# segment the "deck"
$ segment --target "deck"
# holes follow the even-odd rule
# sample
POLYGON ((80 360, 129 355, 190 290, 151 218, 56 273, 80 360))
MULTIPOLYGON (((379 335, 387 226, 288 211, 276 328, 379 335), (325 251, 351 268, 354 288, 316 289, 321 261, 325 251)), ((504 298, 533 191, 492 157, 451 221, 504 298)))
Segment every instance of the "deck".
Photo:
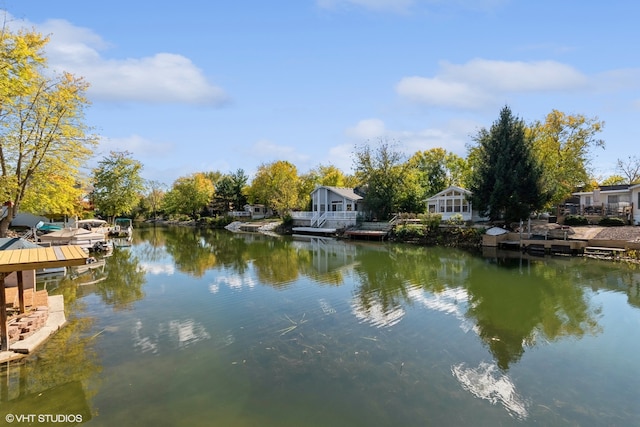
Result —
POLYGON ((519 249, 525 252, 531 252, 549 254, 559 254, 576 255, 583 254, 587 246, 587 242, 578 240, 565 240, 553 239, 549 240, 535 239, 523 239, 521 240, 505 240, 498 243, 498 248, 513 249, 519 249))

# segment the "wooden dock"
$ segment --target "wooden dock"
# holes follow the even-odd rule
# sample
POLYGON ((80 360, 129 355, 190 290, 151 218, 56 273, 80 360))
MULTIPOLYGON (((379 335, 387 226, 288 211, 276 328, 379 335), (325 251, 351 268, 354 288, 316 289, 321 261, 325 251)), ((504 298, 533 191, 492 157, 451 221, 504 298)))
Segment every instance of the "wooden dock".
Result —
POLYGON ((522 239, 520 240, 503 240, 498 243, 498 248, 509 249, 519 249, 524 252, 543 254, 572 255, 572 256, 584 254, 587 242, 579 240, 563 240, 555 239, 551 240, 533 239, 522 239))
POLYGON ((626 250, 622 248, 607 247, 597 246, 588 246, 584 248, 584 253, 587 255, 608 257, 615 258, 619 258, 626 250))

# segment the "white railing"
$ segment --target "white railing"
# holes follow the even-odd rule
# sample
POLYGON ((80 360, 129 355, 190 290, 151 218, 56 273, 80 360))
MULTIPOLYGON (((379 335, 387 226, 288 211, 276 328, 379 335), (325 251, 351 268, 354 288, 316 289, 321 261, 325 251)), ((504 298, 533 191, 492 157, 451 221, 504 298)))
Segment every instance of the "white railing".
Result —
POLYGON ((292 210, 291 215, 293 219, 310 219, 314 217, 315 212, 307 211, 293 211, 292 210))
POLYGON ((320 215, 314 215, 311 221, 311 227, 318 227, 318 228, 322 226, 326 220, 327 214, 327 212, 325 212, 320 215))
POLYGON ((356 211, 331 211, 319 212, 301 211, 291 212, 292 219, 306 220, 310 220, 310 227, 321 227, 327 220, 346 221, 355 221, 360 213, 356 211))
POLYGON ((227 214, 232 217, 251 217, 251 212, 243 211, 232 211, 227 214))

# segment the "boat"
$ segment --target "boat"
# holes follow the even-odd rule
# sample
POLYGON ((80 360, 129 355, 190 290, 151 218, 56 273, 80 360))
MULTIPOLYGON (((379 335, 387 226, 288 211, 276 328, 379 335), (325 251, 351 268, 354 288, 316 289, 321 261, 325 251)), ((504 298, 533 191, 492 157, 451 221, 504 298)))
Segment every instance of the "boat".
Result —
POLYGON ((133 230, 132 224, 132 220, 128 218, 118 218, 114 220, 114 225, 111 229, 109 235, 117 237, 131 237, 133 230))
POLYGON ((110 232, 110 227, 108 222, 104 220, 100 219, 92 218, 94 219, 89 219, 77 220, 75 223, 75 227, 84 229, 95 232, 99 232, 106 235, 110 232))
POLYGON ((78 245, 89 251, 96 250, 100 251, 104 248, 108 247, 107 236, 102 232, 91 231, 81 228, 64 228, 64 229, 41 235, 37 237, 39 243, 47 243, 52 246, 61 245, 78 245))

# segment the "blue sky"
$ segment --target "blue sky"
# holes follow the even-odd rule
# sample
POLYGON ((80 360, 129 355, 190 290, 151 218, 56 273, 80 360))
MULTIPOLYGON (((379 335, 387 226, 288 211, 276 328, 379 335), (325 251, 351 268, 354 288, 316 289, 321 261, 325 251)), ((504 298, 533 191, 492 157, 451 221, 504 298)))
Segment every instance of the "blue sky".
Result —
POLYGON ((640 2, 628 0, 605 3, 592 1, 458 0, 297 0, 268 2, 263 0, 154 2, 65 0, 1 0, 11 26, 33 28, 52 37, 47 49, 50 67, 85 77, 91 84, 88 94, 92 103, 85 118, 101 137, 98 159, 113 151, 129 151, 144 164, 143 177, 171 185, 176 178, 195 172, 220 170, 223 174, 241 168, 251 177, 259 165, 277 160, 290 160, 302 174, 321 164, 332 164, 351 174, 354 146, 386 138, 395 141, 407 155, 439 146, 462 156, 479 129, 490 127, 505 104, 528 123, 543 119, 552 109, 603 119, 606 148, 592 151, 594 175, 602 177, 615 173, 616 159, 640 155, 640 56, 636 51, 640 37, 637 20, 640 15, 640 2))

